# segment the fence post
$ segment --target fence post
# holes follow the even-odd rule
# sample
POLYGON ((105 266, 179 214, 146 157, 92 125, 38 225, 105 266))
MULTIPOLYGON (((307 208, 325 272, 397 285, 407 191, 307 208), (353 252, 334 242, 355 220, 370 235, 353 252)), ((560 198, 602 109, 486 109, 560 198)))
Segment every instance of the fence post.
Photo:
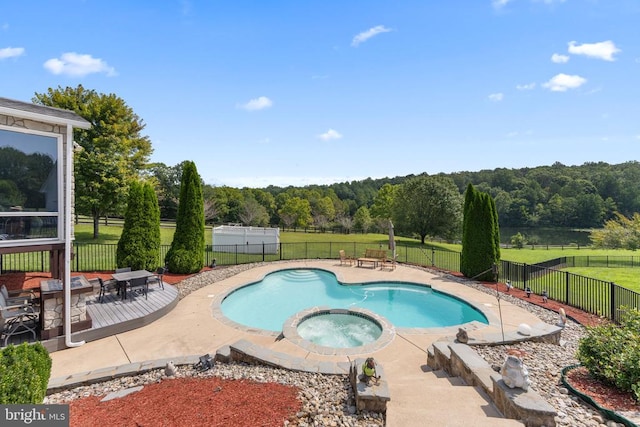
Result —
POLYGON ((567 270, 565 273, 565 303, 569 304, 570 289, 569 291, 570 283, 570 274, 567 270))
POLYGON ((284 259, 282 257, 282 244, 283 246, 282 242, 279 242, 280 249, 279 252, 279 258, 280 260, 284 259))
POLYGON ((432 263, 432 267, 436 266, 435 265, 435 250, 432 246, 432 258, 431 256, 432 263))
POLYGON ((611 312, 609 318, 615 322, 617 322, 619 319, 616 318, 616 312, 615 295, 615 291, 616 285, 614 282, 610 282, 610 308, 611 312))
POLYGON ((263 241, 262 246, 262 260, 264 263, 265 259, 265 244, 263 241))

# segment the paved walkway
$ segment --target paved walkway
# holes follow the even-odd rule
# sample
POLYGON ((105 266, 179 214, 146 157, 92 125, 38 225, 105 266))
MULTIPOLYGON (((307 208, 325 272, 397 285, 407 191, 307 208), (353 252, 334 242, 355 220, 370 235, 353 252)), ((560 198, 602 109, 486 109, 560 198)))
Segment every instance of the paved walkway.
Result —
MULTIPOLYGON (((488 326, 470 325, 469 338, 480 340, 500 339, 501 332, 499 312, 495 296, 478 291, 446 278, 418 269, 399 265, 395 270, 386 270, 341 266, 337 260, 318 260, 266 265, 249 270, 227 279, 204 287, 188 295, 169 314, 147 326, 100 340, 87 343, 82 346, 52 353, 53 364, 51 377, 55 379, 109 367, 166 358, 176 358, 189 355, 214 354, 218 348, 244 339, 271 349, 315 361, 347 361, 351 358, 373 355, 384 367, 391 395, 387 413, 387 425, 391 427, 432 425, 445 426, 482 426, 523 425, 516 421, 502 418, 487 396, 472 387, 462 385, 457 379, 444 376, 441 371, 431 371, 427 366, 427 349, 434 340, 445 338, 454 339, 457 327, 428 329, 397 329, 395 338, 387 345, 368 354, 355 356, 321 355, 308 351, 284 339, 276 340, 273 333, 255 333, 235 327, 227 321, 221 321, 215 306, 223 294, 241 285, 261 279, 265 274, 281 268, 314 267, 333 271, 341 282, 354 283, 385 280, 423 283, 466 300, 484 312, 490 322, 488 326)), ((536 325, 541 321, 527 311, 501 300, 501 309, 505 334, 514 334, 521 323, 536 325)))

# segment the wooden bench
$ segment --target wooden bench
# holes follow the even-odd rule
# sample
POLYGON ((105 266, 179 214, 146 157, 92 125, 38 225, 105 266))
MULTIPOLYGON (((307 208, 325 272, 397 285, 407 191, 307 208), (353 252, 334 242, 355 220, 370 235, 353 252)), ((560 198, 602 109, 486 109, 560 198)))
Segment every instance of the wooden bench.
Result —
POLYGON ((364 257, 357 258, 357 266, 362 267, 364 263, 369 263, 373 265, 373 269, 374 268, 378 267, 378 263, 384 263, 387 259, 387 251, 379 249, 366 249, 364 257))

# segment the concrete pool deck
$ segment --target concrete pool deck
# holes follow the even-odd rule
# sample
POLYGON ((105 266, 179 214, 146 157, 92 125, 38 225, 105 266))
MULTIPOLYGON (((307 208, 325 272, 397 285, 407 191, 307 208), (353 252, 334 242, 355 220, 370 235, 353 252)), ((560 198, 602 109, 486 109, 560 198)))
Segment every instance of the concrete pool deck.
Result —
MULTIPOLYGON (((339 260, 314 260, 266 264, 240 273, 227 279, 208 285, 188 295, 167 315, 144 327, 88 343, 81 346, 51 353, 53 362, 51 379, 74 377, 80 374, 132 363, 202 354, 214 354, 217 349, 243 339, 269 349, 312 361, 347 362, 355 358, 372 355, 384 366, 392 400, 387 404, 386 426, 420 426, 425 425, 460 426, 466 425, 483 426, 522 425, 519 421, 504 419, 495 408, 488 397, 473 387, 463 386, 457 378, 451 378, 427 367, 427 349, 436 339, 455 339, 457 327, 426 329, 396 329, 394 338, 384 346, 359 355, 318 354, 284 339, 276 339, 275 333, 238 327, 226 319, 220 317, 219 308, 214 307, 223 295, 239 286, 259 280, 270 272, 286 268, 319 268, 334 272, 340 282, 359 283, 384 280, 422 283, 465 300, 483 311, 490 321, 488 326, 475 322, 467 326, 470 338, 479 341, 501 341, 500 313, 495 295, 488 294, 463 285, 448 277, 430 273, 422 269, 399 265, 393 271, 340 265, 339 260)), ((505 336, 514 337, 521 323, 536 325, 542 322, 529 312, 505 301, 500 301, 505 336)))

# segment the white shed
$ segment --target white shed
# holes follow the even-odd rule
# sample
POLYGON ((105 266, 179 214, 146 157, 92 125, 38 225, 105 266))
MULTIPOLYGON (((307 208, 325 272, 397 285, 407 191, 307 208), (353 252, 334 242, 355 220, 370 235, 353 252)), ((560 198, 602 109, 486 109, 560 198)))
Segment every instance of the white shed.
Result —
POLYGON ((251 227, 232 225, 224 225, 213 228, 212 238, 213 251, 218 252, 249 253, 265 253, 274 254, 278 252, 279 244, 279 228, 251 227))

